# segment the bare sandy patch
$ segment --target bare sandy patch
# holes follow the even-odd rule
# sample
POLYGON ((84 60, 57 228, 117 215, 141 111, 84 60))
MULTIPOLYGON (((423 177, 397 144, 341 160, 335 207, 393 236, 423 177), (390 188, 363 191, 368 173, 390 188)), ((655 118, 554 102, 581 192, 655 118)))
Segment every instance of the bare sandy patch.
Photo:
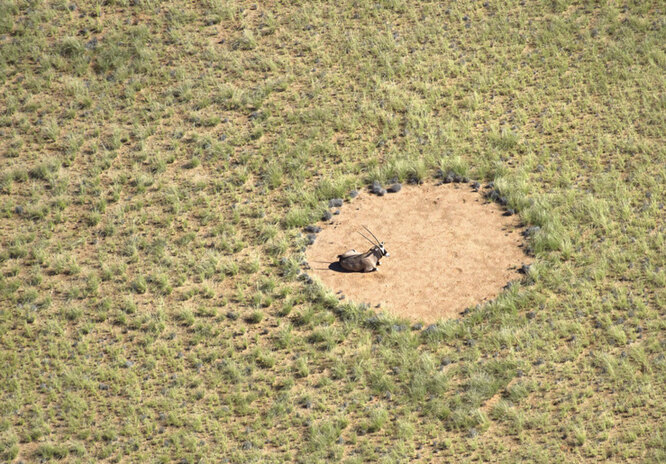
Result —
POLYGON ((320 279, 327 287, 353 301, 381 307, 399 316, 430 322, 443 318, 457 317, 464 309, 496 297, 507 283, 520 277, 517 269, 532 260, 524 253, 519 219, 515 216, 504 216, 500 206, 490 202, 464 184, 447 184, 440 186, 405 186, 400 192, 379 197, 364 192, 341 208, 341 214, 333 218, 318 235, 316 241, 306 250, 306 258, 312 269, 310 273, 320 279), (361 251, 367 250, 371 245, 356 232, 363 231, 362 225, 369 227, 385 245, 390 256, 382 259, 378 271, 369 273, 355 273, 341 272, 337 266, 337 255, 351 248, 361 251))

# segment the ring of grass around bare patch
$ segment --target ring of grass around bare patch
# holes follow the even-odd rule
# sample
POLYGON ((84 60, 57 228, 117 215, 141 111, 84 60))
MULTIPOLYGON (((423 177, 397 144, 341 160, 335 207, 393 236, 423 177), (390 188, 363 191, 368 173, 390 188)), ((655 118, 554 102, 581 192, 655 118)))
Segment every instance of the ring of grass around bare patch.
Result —
POLYGON ((472 192, 467 185, 405 187, 399 194, 380 197, 362 193, 337 216, 324 227, 312 245, 306 250, 306 257, 314 275, 337 294, 356 302, 380 306, 398 316, 429 322, 442 318, 456 317, 463 309, 495 298, 508 282, 519 277, 518 268, 531 260, 523 250, 519 219, 515 216, 505 216, 500 206, 485 199, 480 193, 472 192), (390 256, 382 259, 378 271, 369 273, 343 272, 336 266, 337 255, 353 248, 363 252, 371 246, 356 231, 363 231, 362 225, 367 226, 383 241, 390 256))

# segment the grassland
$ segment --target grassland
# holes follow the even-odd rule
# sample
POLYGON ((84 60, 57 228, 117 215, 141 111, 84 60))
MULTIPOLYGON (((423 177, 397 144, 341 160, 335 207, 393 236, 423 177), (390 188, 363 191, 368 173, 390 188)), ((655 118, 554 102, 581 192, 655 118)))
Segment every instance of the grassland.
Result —
POLYGON ((664 462, 666 458, 666 321, 666 209, 666 52, 666 16, 661 1, 508 1, 410 2, 398 0, 315 2, 262 2, 114 0, 95 2, 0 0, 0 462, 63 460, 69 462, 398 462, 413 461, 664 462), (328 201, 377 179, 432 179, 443 168, 495 183, 527 225, 541 227, 527 239, 537 261, 526 278, 489 304, 471 309, 463 318, 412 331, 410 322, 340 301, 302 274, 303 226, 318 221, 328 201))

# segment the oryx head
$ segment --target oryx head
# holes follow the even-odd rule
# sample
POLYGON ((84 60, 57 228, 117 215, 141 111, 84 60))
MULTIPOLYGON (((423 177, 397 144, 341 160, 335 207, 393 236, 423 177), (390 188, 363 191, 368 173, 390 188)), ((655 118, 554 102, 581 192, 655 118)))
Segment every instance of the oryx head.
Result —
POLYGON ((390 256, 384 245, 384 242, 380 242, 378 246, 377 244, 377 248, 379 249, 383 256, 388 257, 390 256))
POLYGON ((381 254, 383 256, 389 257, 390 256, 388 252, 385 247, 384 242, 380 242, 374 234, 364 225, 363 224, 363 228, 369 233, 370 233, 375 240, 375 242, 374 242, 361 233, 359 231, 359 234, 365 238, 367 240, 373 245, 373 249, 377 249, 381 254))

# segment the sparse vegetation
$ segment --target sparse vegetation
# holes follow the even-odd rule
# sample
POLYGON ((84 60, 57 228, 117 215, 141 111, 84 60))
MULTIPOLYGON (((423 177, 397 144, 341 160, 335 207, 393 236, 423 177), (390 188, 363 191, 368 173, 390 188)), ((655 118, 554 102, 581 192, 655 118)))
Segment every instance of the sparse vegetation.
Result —
POLYGON ((507 462, 665 462, 666 371, 663 309, 666 305, 666 194, 664 10, 660 2, 409 2, 398 0, 324 2, 136 1, 83 2, 0 0, 0 461, 127 462, 507 462), (461 318, 423 328, 330 295, 303 273, 304 228, 331 214, 327 203, 375 181, 433 182, 449 174, 492 184, 493 199, 516 211, 527 226, 526 245, 537 260, 523 280, 461 318))

